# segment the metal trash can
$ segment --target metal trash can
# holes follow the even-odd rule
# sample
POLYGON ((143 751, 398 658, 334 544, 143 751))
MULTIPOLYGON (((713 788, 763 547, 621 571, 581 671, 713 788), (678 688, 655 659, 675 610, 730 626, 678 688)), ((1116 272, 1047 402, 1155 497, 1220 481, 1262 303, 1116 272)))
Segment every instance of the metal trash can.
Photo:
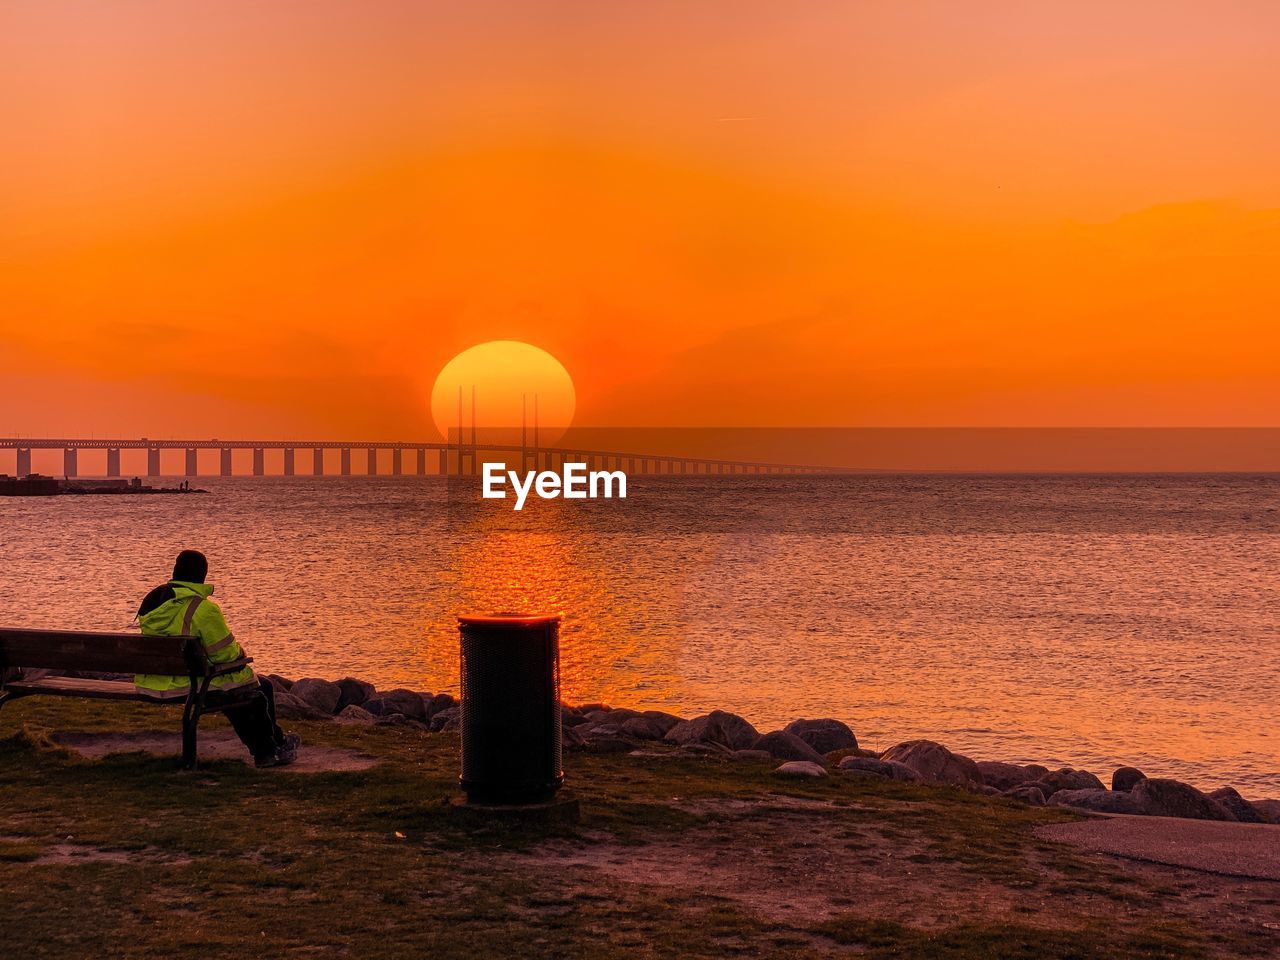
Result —
POLYGON ((462 787, 470 803, 497 804, 528 804, 549 801, 563 783, 559 656, 558 639, 560 617, 502 613, 484 616, 459 616, 461 663, 461 687, 462 787))

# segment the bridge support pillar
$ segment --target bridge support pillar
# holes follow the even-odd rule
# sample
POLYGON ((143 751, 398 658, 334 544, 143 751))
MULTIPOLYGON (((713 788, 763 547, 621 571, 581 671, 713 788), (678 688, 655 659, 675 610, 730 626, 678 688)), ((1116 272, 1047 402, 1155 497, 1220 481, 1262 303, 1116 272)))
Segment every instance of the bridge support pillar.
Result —
POLYGON ((64 448, 64 477, 73 478, 77 476, 78 468, 78 450, 75 448, 64 448))
POLYGON ((198 475, 198 457, 196 448, 187 448, 185 452, 185 476, 190 477, 194 477, 198 475))
POLYGON ((232 450, 229 448, 220 448, 220 474, 223 478, 232 476, 232 450))
POLYGON ((377 448, 368 448, 367 453, 367 474, 371 476, 376 476, 378 471, 377 460, 377 448))
POLYGON ((323 448, 313 448, 313 476, 324 476, 324 453, 323 448))
POLYGON ((30 448, 18 448, 16 452, 16 476, 21 477, 28 476, 31 472, 31 452, 30 448))
POLYGON ((117 448, 108 448, 107 452, 106 475, 111 478, 117 478, 121 476, 121 463, 120 450, 117 448))
POLYGON ((253 448, 253 466, 252 471, 254 476, 265 476, 265 454, 263 448, 253 448))
POLYGON ((350 448, 342 448, 340 454, 341 463, 340 468, 340 472, 342 476, 351 476, 351 452, 350 448))
POLYGON ((392 455, 393 462, 392 467, 392 473, 397 476, 402 475, 402 451, 400 447, 393 448, 392 455))
POLYGON ((148 477, 159 477, 161 474, 161 464, 160 449, 157 447, 150 447, 147 454, 148 460, 147 473, 148 477))
POLYGON ((443 476, 448 474, 448 451, 446 447, 442 447, 438 452, 438 474, 443 476))
POLYGON ((295 454, 296 452, 294 448, 285 448, 284 453, 284 466, 283 468, 285 476, 295 476, 295 454))
POLYGON ((417 475, 426 475, 426 448, 418 448, 416 452, 416 469, 417 475))

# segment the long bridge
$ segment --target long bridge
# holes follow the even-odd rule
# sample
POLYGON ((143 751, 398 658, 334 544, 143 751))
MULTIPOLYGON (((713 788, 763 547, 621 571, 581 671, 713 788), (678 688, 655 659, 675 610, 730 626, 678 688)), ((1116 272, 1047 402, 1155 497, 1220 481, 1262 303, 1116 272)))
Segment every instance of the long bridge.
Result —
POLYGON ((379 452, 391 452, 390 474, 477 475, 485 454, 519 454, 520 470, 554 469, 568 462, 588 464, 588 469, 620 469, 632 475, 689 474, 805 474, 843 472, 836 467, 583 449, 567 447, 477 442, 473 433, 470 442, 258 440, 190 439, 0 438, 0 450, 16 450, 16 476, 30 475, 33 450, 62 450, 64 477, 72 478, 81 475, 81 452, 100 451, 105 455, 104 476, 121 477, 121 450, 147 450, 146 477, 161 477, 161 451, 178 449, 185 452, 184 470, 176 475, 191 477, 203 475, 232 476, 232 451, 252 450, 252 476, 266 475, 266 450, 283 450, 283 476, 297 475, 297 451, 312 451, 312 475, 326 475, 325 450, 340 450, 338 475, 351 476, 353 451, 365 451, 367 475, 379 475, 379 452), (219 450, 219 468, 216 474, 201 474, 199 450, 219 450), (413 458, 412 471, 406 469, 407 453, 413 458))

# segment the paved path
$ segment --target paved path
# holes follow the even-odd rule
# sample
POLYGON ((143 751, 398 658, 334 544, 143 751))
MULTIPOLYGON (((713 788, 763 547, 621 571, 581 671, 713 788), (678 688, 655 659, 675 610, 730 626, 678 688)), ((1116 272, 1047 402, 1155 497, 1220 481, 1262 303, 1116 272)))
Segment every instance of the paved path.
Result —
POLYGON ((1087 849, 1134 859, 1240 877, 1280 881, 1280 825, 1233 823, 1157 817, 1115 815, 1070 823, 1046 825, 1035 831, 1044 838, 1076 844, 1087 849))

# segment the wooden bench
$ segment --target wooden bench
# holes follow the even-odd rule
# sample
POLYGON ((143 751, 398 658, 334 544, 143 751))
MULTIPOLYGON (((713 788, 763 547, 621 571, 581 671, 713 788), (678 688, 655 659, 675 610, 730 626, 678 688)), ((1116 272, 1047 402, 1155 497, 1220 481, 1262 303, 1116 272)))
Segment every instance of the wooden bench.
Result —
POLYGON ((253 661, 247 657, 219 664, 210 663, 200 639, 190 636, 154 637, 131 633, 112 633, 0 628, 0 708, 12 700, 39 695, 142 702, 163 705, 178 701, 153 698, 141 693, 132 681, 86 679, 63 676, 51 676, 26 680, 12 676, 19 669, 41 669, 61 671, 189 676, 191 686, 185 697, 182 722, 183 768, 194 769, 197 757, 197 725, 203 713, 241 705, 263 695, 256 686, 220 693, 213 705, 206 702, 213 679, 239 670, 253 661))

